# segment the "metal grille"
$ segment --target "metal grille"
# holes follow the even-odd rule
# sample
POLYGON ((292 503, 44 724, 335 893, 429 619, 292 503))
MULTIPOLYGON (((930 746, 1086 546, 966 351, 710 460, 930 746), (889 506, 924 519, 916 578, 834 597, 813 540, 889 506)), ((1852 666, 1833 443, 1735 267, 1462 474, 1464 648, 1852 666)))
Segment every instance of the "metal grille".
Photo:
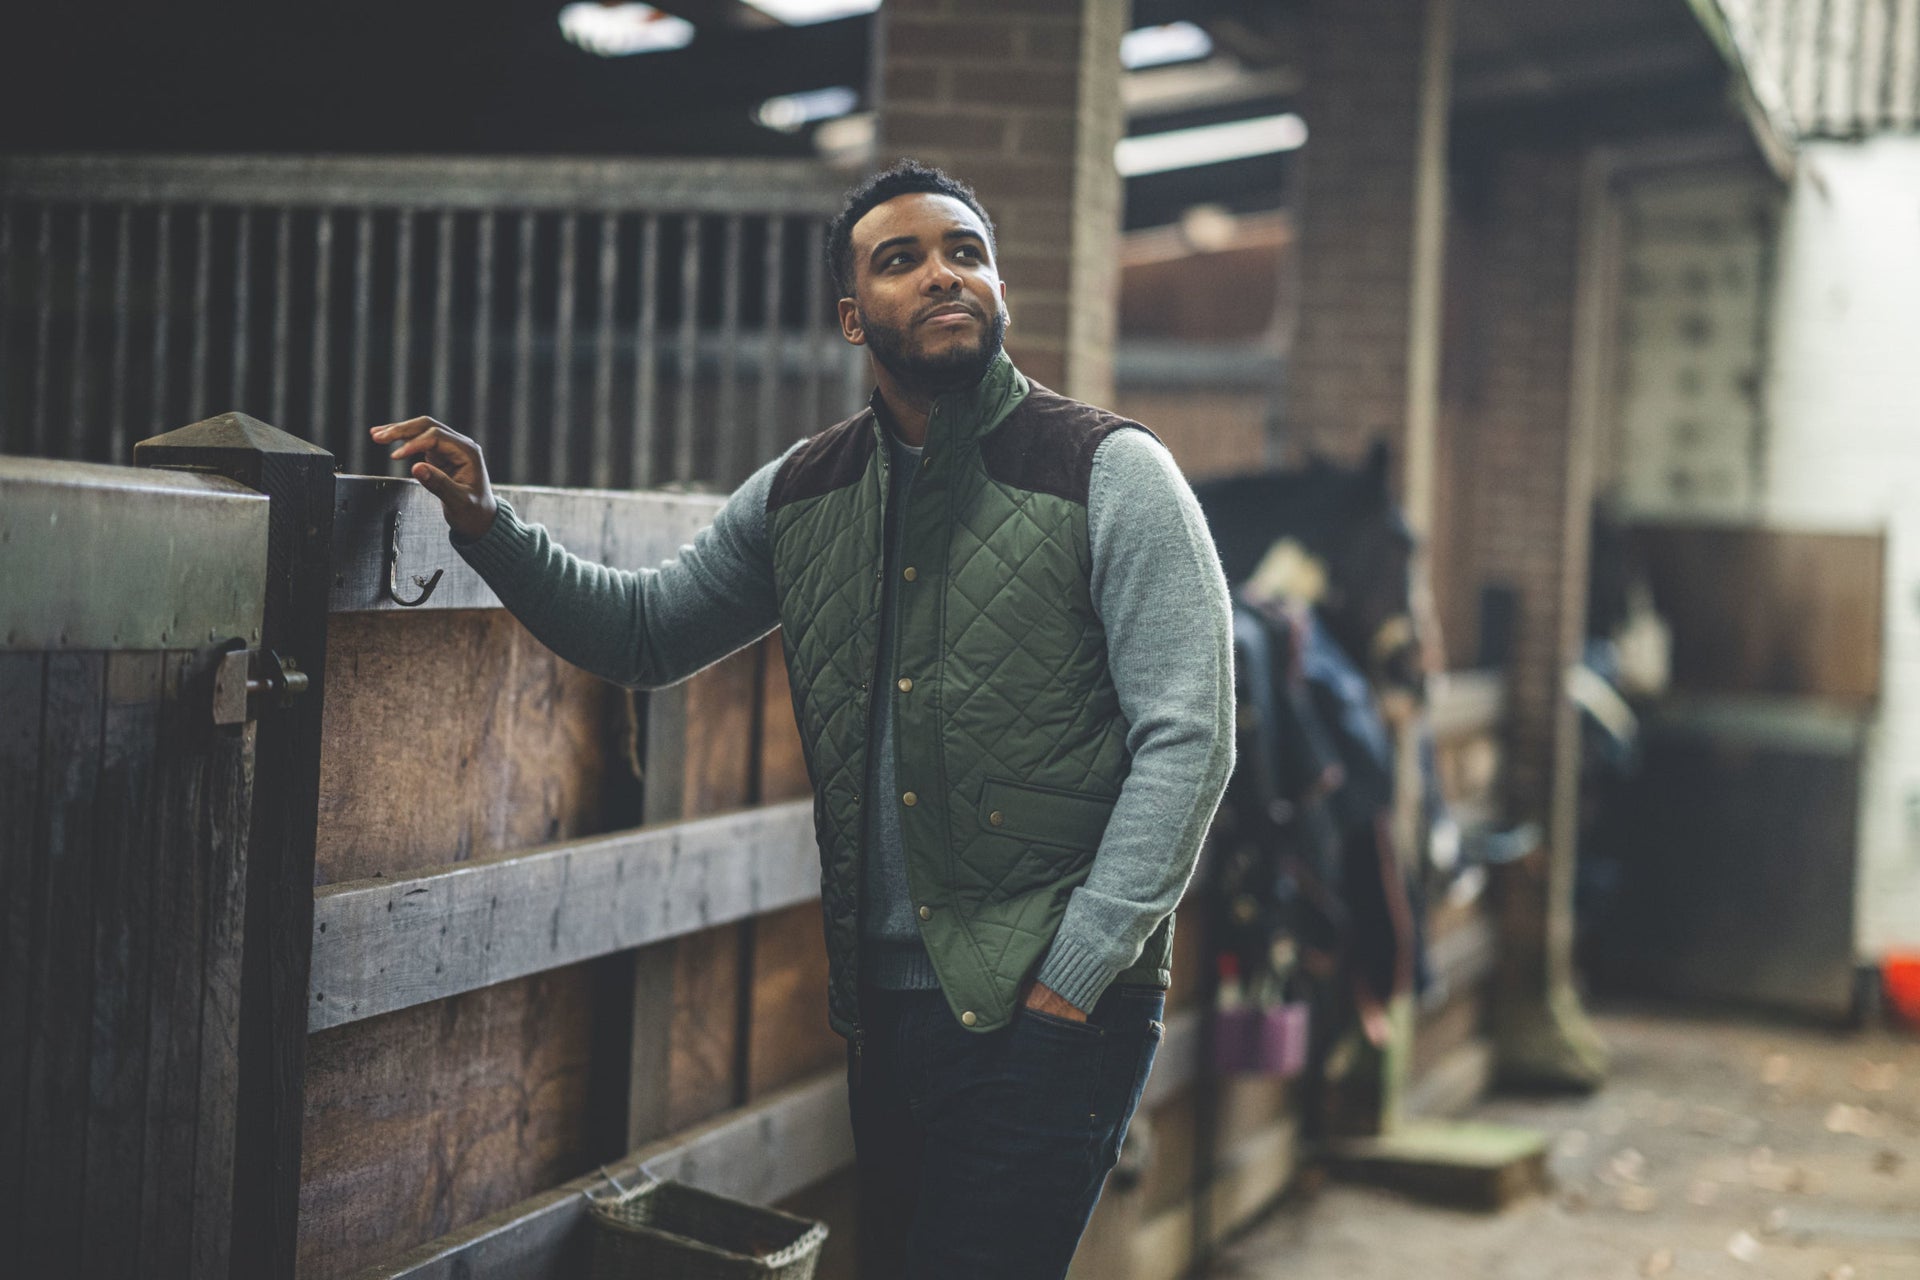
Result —
POLYGON ((1920 0, 1719 0, 1760 93, 1787 116, 1799 137, 1855 138, 1882 132, 1920 131, 1920 0))
POLYGON ((864 360, 839 338, 822 260, 825 221, 837 207, 841 180, 815 164, 755 161, 625 161, 202 157, 182 158, 50 157, 0 160, 0 452, 126 463, 134 440, 234 408, 330 448, 349 472, 389 469, 365 439, 365 425, 428 413, 480 439, 498 476, 515 482, 598 487, 731 486, 786 443, 854 410, 867 392, 864 360))

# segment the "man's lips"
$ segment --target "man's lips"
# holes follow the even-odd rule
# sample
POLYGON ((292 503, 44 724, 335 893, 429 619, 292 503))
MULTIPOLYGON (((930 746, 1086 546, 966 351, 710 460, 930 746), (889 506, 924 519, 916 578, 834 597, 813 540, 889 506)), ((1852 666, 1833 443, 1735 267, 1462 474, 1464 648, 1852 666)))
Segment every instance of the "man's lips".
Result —
POLYGON ((962 319, 979 319, 978 314, 973 309, 960 304, 942 304, 920 316, 920 323, 950 322, 962 319))

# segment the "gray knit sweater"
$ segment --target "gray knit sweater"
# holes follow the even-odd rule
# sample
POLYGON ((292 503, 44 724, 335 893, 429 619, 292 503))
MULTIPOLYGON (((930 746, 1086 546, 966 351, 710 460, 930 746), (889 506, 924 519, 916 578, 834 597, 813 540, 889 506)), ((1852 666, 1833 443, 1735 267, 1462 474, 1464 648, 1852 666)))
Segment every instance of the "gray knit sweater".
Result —
MULTIPOLYGON (((1128 430, 1110 435, 1095 452, 1089 495, 1092 600, 1107 632, 1109 666, 1126 722, 1130 769, 1085 883, 1075 889, 1038 979, 1078 1008, 1089 1010, 1115 975, 1134 961, 1149 934, 1179 901, 1234 762, 1231 615, 1225 582, 1198 504, 1168 451, 1146 433, 1128 430)), ((449 533, 453 545, 530 632, 566 660, 625 687, 656 688, 676 683, 771 631, 778 621, 765 503, 782 455, 752 475, 678 557, 656 568, 620 569, 581 560, 553 542, 543 527, 522 522, 504 497, 488 533, 475 540, 449 533)), ((911 913, 897 814, 875 805, 868 821, 862 968, 867 981, 892 988, 936 985, 911 913)), ((867 794, 889 794, 893 755, 889 702, 879 701, 867 794)), ((891 508, 910 500, 914 450, 888 434, 895 461, 891 508)), ((891 600, 883 614, 881 664, 891 665, 891 600)), ((879 670, 875 687, 887 687, 892 671, 879 670)), ((891 519, 886 556, 894 554, 891 519)))

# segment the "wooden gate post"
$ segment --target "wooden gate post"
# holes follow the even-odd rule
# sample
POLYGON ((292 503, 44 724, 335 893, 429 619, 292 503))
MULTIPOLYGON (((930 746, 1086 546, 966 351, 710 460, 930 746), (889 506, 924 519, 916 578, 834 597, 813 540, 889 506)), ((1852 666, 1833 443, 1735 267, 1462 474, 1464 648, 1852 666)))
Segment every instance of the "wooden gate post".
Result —
POLYGON ((248 851, 233 1192, 231 1276, 293 1277, 298 1216, 306 1010, 313 916, 313 883, 334 501, 334 465, 331 453, 240 413, 226 413, 136 444, 135 465, 222 474, 270 497, 266 587, 261 645, 308 675, 308 689, 287 707, 266 710, 259 723, 248 851))

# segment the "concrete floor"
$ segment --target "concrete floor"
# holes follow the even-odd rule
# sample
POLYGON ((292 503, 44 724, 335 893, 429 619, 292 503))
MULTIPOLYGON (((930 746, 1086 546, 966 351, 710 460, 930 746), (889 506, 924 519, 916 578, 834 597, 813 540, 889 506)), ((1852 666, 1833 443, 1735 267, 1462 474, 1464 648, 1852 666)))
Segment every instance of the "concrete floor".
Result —
POLYGON ((1653 1276, 1799 1280, 1920 1280, 1920 1037, 1890 1033, 1839 1034, 1797 1027, 1632 1011, 1600 1017, 1615 1060, 1609 1084, 1592 1098, 1493 1098, 1473 1118, 1531 1126, 1553 1134, 1553 1190, 1491 1216, 1429 1207, 1381 1191, 1340 1183, 1310 1185, 1225 1249, 1208 1280, 1595 1280, 1653 1276))

